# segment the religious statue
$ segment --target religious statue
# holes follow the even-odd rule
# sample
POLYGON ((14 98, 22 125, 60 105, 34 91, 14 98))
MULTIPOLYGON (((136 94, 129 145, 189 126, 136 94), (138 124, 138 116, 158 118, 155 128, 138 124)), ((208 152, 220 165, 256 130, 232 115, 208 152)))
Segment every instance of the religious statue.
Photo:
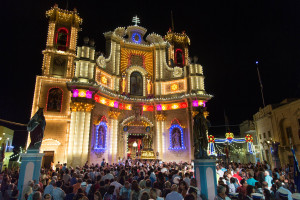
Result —
POLYGON ((197 110, 199 112, 194 118, 193 130, 194 148, 194 155, 195 159, 204 159, 208 158, 207 152, 208 140, 207 136, 208 124, 209 123, 207 119, 205 118, 204 113, 204 108, 199 106, 197 110))
POLYGON ((99 129, 98 136, 99 140, 98 143, 100 148, 105 148, 105 130, 103 126, 100 126, 99 129))
POLYGON ((180 139, 181 135, 179 130, 178 128, 174 128, 174 130, 172 134, 172 148, 181 148, 181 144, 180 139))
POLYGON ((31 142, 28 148, 31 149, 39 149, 41 145, 43 137, 44 137, 44 132, 46 124, 45 118, 43 112, 43 108, 39 108, 38 110, 33 117, 32 117, 27 126, 27 131, 30 132, 30 136, 31 142))

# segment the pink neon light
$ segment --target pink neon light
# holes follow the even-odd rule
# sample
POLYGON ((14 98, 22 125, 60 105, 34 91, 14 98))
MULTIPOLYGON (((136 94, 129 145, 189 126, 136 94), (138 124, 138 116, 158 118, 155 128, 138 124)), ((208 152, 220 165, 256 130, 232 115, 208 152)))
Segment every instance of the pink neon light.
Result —
POLYGON ((91 99, 92 97, 93 92, 88 90, 86 92, 86 98, 91 99))
POLYGON ((163 105, 159 104, 157 105, 156 106, 157 110, 160 111, 162 110, 162 106, 163 105))
POLYGON ((79 91, 78 93, 78 89, 74 89, 73 91, 72 89, 73 95, 73 97, 78 97, 79 91))
POLYGON ((119 102, 115 101, 114 103, 114 107, 117 108, 119 107, 119 102))
POLYGON ((193 107, 198 107, 198 100, 194 100, 193 103, 193 107))

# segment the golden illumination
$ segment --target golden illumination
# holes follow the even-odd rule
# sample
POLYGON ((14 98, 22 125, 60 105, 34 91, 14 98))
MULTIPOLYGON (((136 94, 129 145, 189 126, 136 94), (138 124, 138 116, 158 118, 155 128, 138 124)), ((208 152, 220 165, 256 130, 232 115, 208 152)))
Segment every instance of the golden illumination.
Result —
POLYGON ((109 111, 108 116, 109 114, 109 118, 114 119, 118 119, 118 118, 120 114, 120 112, 114 111, 109 111))
POLYGON ((162 114, 156 114, 155 116, 157 121, 165 121, 166 120, 166 116, 162 114))
POLYGON ((82 111, 90 112, 93 109, 94 105, 89 103, 77 102, 72 102, 70 105, 71 109, 73 112, 82 111))
POLYGON ((50 21, 55 21, 59 23, 72 23, 75 27, 79 27, 79 26, 82 22, 82 18, 80 18, 76 10, 72 11, 65 10, 58 8, 58 7, 56 4, 55 6, 46 12, 46 16, 50 18, 50 21))
POLYGON ((171 90, 173 91, 177 91, 178 89, 178 84, 175 83, 171 85, 171 90))
POLYGON ((178 43, 182 43, 190 45, 190 40, 188 36, 184 33, 178 33, 170 32, 170 30, 167 34, 166 36, 165 34, 165 40, 171 43, 172 45, 174 42, 178 43))
POLYGON ((121 48, 121 63, 120 61, 121 69, 121 73, 123 73, 127 68, 131 66, 130 59, 132 55, 136 55, 144 57, 143 58, 143 66, 150 76, 153 76, 153 52, 152 48, 151 48, 147 50, 139 50, 128 48, 121 48))
POLYGON ((101 77, 101 82, 106 85, 107 83, 107 78, 104 76, 101 77))

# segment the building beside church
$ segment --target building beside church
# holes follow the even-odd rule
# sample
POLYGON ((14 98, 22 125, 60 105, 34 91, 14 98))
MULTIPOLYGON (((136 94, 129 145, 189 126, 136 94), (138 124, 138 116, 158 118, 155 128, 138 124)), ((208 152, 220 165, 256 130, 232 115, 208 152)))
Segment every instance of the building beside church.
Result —
POLYGON ((268 162, 273 168, 277 165, 283 166, 287 164, 294 165, 293 156, 291 150, 291 144, 294 147, 296 156, 299 162, 300 156, 300 99, 286 99, 281 102, 277 104, 271 104, 259 109, 259 110, 253 117, 255 125, 257 136, 257 140, 261 150, 259 155, 260 159, 268 162), (277 142, 278 146, 277 149, 278 151, 278 155, 274 155, 274 146, 277 142))
POLYGON ((104 157, 107 162, 116 163, 119 159, 134 158, 150 159, 157 158, 166 161, 191 161, 193 157, 193 142, 192 123, 197 107, 204 105, 212 96, 205 92, 203 69, 201 65, 190 62, 189 53, 190 38, 184 33, 176 33, 172 30, 168 31, 164 37, 154 33, 148 34, 146 29, 136 24, 128 27, 119 27, 103 34, 106 40, 106 55, 98 55, 95 49, 94 42, 85 37, 83 46, 77 46, 77 38, 82 20, 76 10, 72 11, 63 10, 55 6, 45 13, 49 21, 48 33, 45 50, 43 52, 42 74, 36 77, 36 81, 32 109, 32 115, 37 111, 38 107, 43 107, 47 124, 40 152, 45 154, 42 165, 49 166, 51 162, 67 163, 72 166, 81 165, 87 162, 92 163, 100 163, 104 157))

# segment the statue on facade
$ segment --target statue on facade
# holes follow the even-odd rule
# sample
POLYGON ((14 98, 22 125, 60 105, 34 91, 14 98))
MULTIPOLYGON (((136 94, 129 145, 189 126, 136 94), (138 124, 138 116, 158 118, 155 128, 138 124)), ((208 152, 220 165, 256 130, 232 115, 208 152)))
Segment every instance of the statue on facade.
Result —
POLYGON ((208 124, 209 123, 207 119, 206 119, 204 115, 204 111, 205 111, 203 107, 199 106, 197 109, 198 113, 194 118, 193 130, 194 150, 194 158, 197 159, 204 159, 208 158, 207 152, 208 140, 207 136, 208 124))
POLYGON ((172 134, 172 143, 173 143, 172 147, 175 148, 181 148, 181 144, 180 139, 181 135, 179 129, 177 128, 173 128, 175 129, 172 134))
POLYGON ((43 112, 43 108, 39 108, 38 110, 33 117, 32 117, 27 126, 27 131, 30 132, 30 136, 31 142, 28 148, 29 149, 39 149, 41 145, 44 136, 44 132, 46 124, 45 118, 43 112))

